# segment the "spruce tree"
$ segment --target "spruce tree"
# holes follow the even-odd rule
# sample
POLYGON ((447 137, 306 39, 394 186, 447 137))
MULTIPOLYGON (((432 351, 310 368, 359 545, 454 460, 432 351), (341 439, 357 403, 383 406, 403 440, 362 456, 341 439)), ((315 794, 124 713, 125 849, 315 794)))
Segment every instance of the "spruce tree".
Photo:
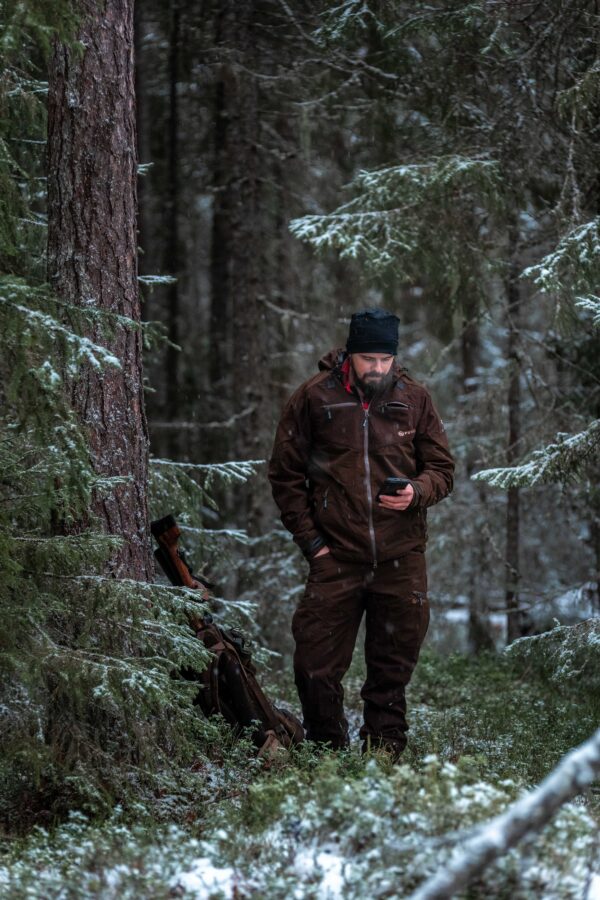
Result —
MULTIPOLYGON (((0 816, 5 831, 22 830, 35 822, 51 822, 76 807, 95 814, 109 810, 118 796, 122 803, 151 801, 158 790, 179 790, 186 777, 186 766, 201 753, 207 726, 191 704, 197 687, 181 678, 182 671, 202 669, 207 653, 188 627, 188 614, 198 609, 197 598, 178 589, 146 582, 150 550, 146 527, 145 437, 139 364, 141 339, 135 269, 135 152, 131 122, 131 19, 118 17, 111 28, 95 6, 39 3, 7 5, 0 29, 3 78, 0 82, 1 129, 0 180, 5 188, 0 209, 0 366, 1 378, 0 443, 0 606, 3 618, 0 653, 0 816), (47 241, 45 155, 47 83, 43 71, 52 52, 52 127, 50 136, 51 226, 47 241), (116 56, 99 53, 105 41, 117 41, 127 73, 122 81, 100 73, 95 66, 116 64, 116 56), (93 89, 113 91, 114 106, 103 111, 89 99, 93 89), (46 245, 50 245, 52 284, 46 281, 46 245), (105 428, 114 412, 119 430, 105 428)), ((198 495, 208 504, 208 478, 245 479, 253 466, 203 470, 186 477, 169 463, 154 466, 153 490, 161 512, 198 495)), ((107 17, 126 8, 106 5, 107 17)))

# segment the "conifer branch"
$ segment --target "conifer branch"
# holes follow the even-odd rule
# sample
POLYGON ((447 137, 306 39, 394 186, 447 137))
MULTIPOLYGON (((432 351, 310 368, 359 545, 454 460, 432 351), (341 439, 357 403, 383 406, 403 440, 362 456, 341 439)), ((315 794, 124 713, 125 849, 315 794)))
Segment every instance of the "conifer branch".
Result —
POLYGON ((575 435, 557 434, 555 442, 531 454, 528 460, 518 466, 483 470, 473 475, 472 480, 486 483, 504 489, 511 487, 524 487, 556 482, 569 482, 577 480, 591 460, 600 457, 600 420, 595 420, 583 431, 575 435))

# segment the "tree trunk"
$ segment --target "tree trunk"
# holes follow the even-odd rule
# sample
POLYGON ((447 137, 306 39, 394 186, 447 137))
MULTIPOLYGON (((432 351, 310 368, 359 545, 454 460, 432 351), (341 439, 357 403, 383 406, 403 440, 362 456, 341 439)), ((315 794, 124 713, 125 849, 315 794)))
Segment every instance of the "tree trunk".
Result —
MULTIPOLYGON (((140 303, 137 279, 136 189, 137 164, 133 48, 133 0, 106 0, 103 4, 81 0, 82 22, 79 36, 84 52, 57 44, 50 66, 48 112, 48 277, 59 296, 77 307, 140 320, 140 303)), ((108 336, 101 320, 89 330, 89 338, 109 348, 121 365, 100 372, 87 365, 70 383, 71 403, 87 434, 94 467, 100 478, 126 478, 128 482, 94 492, 89 522, 78 523, 84 529, 95 517, 106 532, 123 538, 124 543, 107 564, 114 576, 148 579, 152 571, 147 504, 148 442, 142 383, 142 340, 139 328, 118 324, 108 336)))
MULTIPOLYGON (((179 67, 180 11, 178 2, 171 4, 170 21, 169 62, 169 101, 168 182, 168 208, 165 270, 177 279, 180 275, 179 225, 179 116, 177 91, 179 67)), ((166 352, 166 421, 176 421, 180 420, 180 376, 179 372, 180 352, 177 348, 180 342, 179 325, 180 306, 179 299, 179 282, 176 280, 169 285, 167 303, 169 345, 166 352)), ((171 429, 168 434, 168 444, 169 454, 177 460, 180 452, 179 429, 171 429)))
POLYGON ((259 53, 256 44, 260 31, 253 31, 255 4, 249 0, 243 4, 225 3, 220 6, 217 42, 229 50, 222 63, 216 96, 214 205, 211 276, 211 388, 214 393, 214 417, 218 419, 248 411, 231 436, 228 449, 237 458, 258 458, 264 451, 258 407, 268 393, 265 375, 267 370, 267 349, 261 337, 264 325, 259 297, 268 292, 261 290, 261 278, 264 274, 263 249, 267 232, 264 227, 267 214, 260 201, 258 90, 255 79, 246 70, 255 71, 259 64, 259 53))
MULTIPOLYGON (((485 486, 479 482, 475 484, 470 480, 475 468, 476 450, 475 439, 480 431, 479 417, 473 414, 472 409, 478 386, 477 372, 480 352, 479 330, 476 318, 479 298, 466 296, 463 301, 463 327, 461 337, 461 348, 463 395, 463 400, 466 411, 466 431, 469 438, 469 448, 466 455, 465 466, 468 479, 468 490, 477 495, 480 510, 486 510, 486 497, 485 486)), ((467 586, 469 606, 468 645, 471 652, 476 654, 484 650, 493 649, 494 645, 487 623, 487 605, 481 589, 481 573, 486 570, 485 543, 477 536, 466 549, 468 560, 467 586)))
MULTIPOLYGON (((508 407, 508 443, 506 457, 507 466, 515 466, 520 455, 521 411, 521 386, 520 379, 521 371, 518 345, 520 322, 520 287, 519 283, 520 267, 517 254, 517 235, 515 226, 510 233, 510 266, 507 282, 507 312, 508 338, 507 357, 509 364, 508 407)), ((507 493, 506 522, 506 576, 505 603, 507 611, 507 643, 511 642, 522 635, 522 617, 518 611, 519 603, 518 585, 520 576, 519 570, 520 514, 520 492, 518 487, 510 487, 507 493)))

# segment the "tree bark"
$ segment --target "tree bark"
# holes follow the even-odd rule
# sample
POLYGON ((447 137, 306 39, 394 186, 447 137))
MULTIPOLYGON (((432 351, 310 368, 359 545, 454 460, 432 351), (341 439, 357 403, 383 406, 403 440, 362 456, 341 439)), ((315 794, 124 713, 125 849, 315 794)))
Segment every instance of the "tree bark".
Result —
MULTIPOLYGON (((480 431, 480 423, 479 416, 473 414, 474 398, 478 388, 477 372, 479 363, 480 349, 479 327, 477 321, 478 298, 473 296, 465 296, 463 303, 463 324, 461 339, 462 382, 467 434, 470 440, 465 460, 466 473, 469 480, 469 490, 477 494, 480 509, 486 510, 486 500, 485 487, 479 483, 474 484, 470 479, 475 469, 476 451, 475 439, 480 431)), ((468 559, 467 586, 469 605, 468 643, 470 652, 476 654, 484 650, 493 649, 494 645, 487 624, 487 605, 481 589, 481 574, 486 568, 485 551, 485 543, 478 539, 470 541, 465 553, 468 559)))
MULTIPOLYGON (((81 0, 82 23, 79 35, 83 52, 57 43, 50 66, 48 112, 48 272, 51 285, 65 301, 88 311, 125 316, 140 323, 140 302, 137 279, 136 190, 137 164, 133 51, 133 0, 106 0, 102 3, 81 0)), ((78 525, 84 529, 96 518, 105 532, 122 537, 124 542, 107 565, 114 576, 148 579, 152 572, 147 503, 148 438, 144 407, 142 375, 142 339, 139 327, 113 324, 109 335, 101 315, 87 336, 110 349, 121 365, 100 372, 88 365, 70 383, 71 403, 87 434, 92 461, 99 478, 125 477, 126 482, 94 493, 89 520, 78 525)))
MULTIPOLYGON (((239 423, 226 450, 239 459, 259 458, 267 452, 258 409, 270 392, 263 374, 267 371, 267 349, 260 335, 264 328, 260 296, 268 294, 261 281, 264 276, 264 225, 268 214, 261 204, 261 171, 260 167, 258 89, 255 78, 249 73, 258 69, 259 49, 256 45, 261 32, 252 30, 257 10, 253 0, 237 4, 230 1, 220 5, 216 42, 223 50, 222 72, 216 87, 214 201, 211 264, 210 372, 214 419, 222 419, 235 412, 250 411, 239 423)), ((213 447, 217 453, 225 448, 213 447)))
MULTIPOLYGON (((169 64, 169 131, 168 154, 168 208, 165 270, 178 280, 180 276, 179 219, 179 116, 178 93, 180 26, 181 13, 178 2, 172 2, 170 14, 169 64)), ((180 342, 179 324, 180 310, 179 281, 175 280, 169 285, 168 296, 168 333, 169 343, 166 353, 166 419, 177 421, 180 417, 180 352, 177 348, 180 342)), ((178 429, 172 429, 169 433, 169 453, 175 459, 179 458, 180 444, 178 429)))
MULTIPOLYGON (((508 443, 506 455, 506 466, 516 466, 520 454, 521 416, 521 369, 518 348, 518 339, 520 324, 520 291, 519 280, 520 268, 517 255, 517 234, 514 226, 509 237, 510 251, 510 266, 507 282, 507 302, 508 336, 507 358, 509 363, 508 408, 508 443)), ((521 617, 518 611, 519 603, 518 585, 520 576, 519 571, 520 513, 520 489, 512 486, 507 493, 506 522, 506 576, 505 603, 507 611, 507 642, 510 643, 522 635, 521 617)))

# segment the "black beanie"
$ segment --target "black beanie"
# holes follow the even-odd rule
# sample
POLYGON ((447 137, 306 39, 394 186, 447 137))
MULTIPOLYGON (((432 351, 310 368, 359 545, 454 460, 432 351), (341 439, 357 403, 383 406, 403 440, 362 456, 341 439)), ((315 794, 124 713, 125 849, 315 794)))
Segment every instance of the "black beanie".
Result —
POLYGON ((397 316, 384 310, 376 308, 367 308, 352 315, 346 348, 349 353, 384 353, 396 356, 398 346, 398 332, 399 320, 397 316))

